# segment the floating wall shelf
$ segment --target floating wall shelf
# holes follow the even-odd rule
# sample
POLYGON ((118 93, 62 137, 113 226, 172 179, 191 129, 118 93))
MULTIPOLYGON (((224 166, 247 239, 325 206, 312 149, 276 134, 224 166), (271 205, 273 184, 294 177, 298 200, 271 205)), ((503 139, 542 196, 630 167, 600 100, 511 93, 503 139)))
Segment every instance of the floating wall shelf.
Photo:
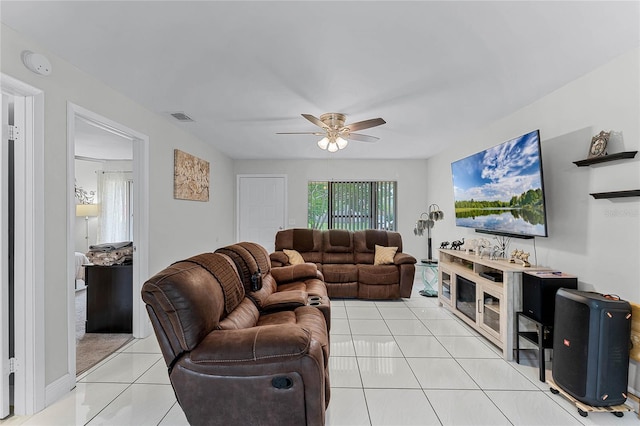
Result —
MULTIPOLYGON (((589 166, 595 164, 625 159, 630 159, 635 157, 638 151, 626 151, 603 156, 590 158, 572 162, 579 167, 589 166)), ((610 191, 610 192, 593 193, 589 194, 596 199, 610 199, 617 198, 636 197, 640 196, 640 189, 638 190, 610 191)))
POLYGON ((626 197, 635 197, 640 196, 640 190, 627 190, 625 191, 616 191, 596 193, 591 193, 590 195, 597 199, 625 198, 626 197))
POLYGON ((627 159, 635 157, 638 151, 629 151, 625 152, 621 152, 607 155, 598 157, 594 157, 586 159, 572 162, 579 167, 583 167, 595 164, 612 161, 623 159, 627 159))

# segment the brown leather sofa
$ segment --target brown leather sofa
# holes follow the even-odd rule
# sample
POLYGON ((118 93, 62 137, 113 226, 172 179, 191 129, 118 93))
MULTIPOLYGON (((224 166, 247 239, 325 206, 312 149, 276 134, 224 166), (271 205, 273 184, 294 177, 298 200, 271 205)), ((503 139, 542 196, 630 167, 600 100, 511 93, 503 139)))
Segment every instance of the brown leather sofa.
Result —
MULTIPOLYGON (((329 337, 324 315, 318 308, 300 303, 297 307, 273 306, 267 311, 260 309, 254 299, 246 296, 245 285, 234 261, 227 255, 220 253, 205 253, 173 264, 151 278, 143 285, 142 296, 161 348, 175 394, 190 424, 205 425, 255 424, 272 425, 288 424, 323 425, 330 394, 328 369, 329 337)), ((262 273, 262 289, 269 293, 275 279, 268 270, 262 273)))
POLYGON ((330 301, 322 275, 314 264, 303 264, 272 270, 268 251, 258 244, 250 242, 240 242, 235 244, 217 249, 216 253, 225 254, 232 259, 238 271, 247 296, 254 302, 259 310, 266 313, 309 305, 320 309, 324 316, 328 332, 330 328, 331 321, 330 310, 330 301))
POLYGON ((275 252, 270 254, 273 271, 291 264, 291 258, 282 250, 294 250, 299 253, 305 262, 315 263, 319 271, 323 274, 329 298, 394 299, 402 297, 406 298, 410 297, 413 285, 416 259, 412 256, 402 252, 402 239, 400 233, 380 230, 352 231, 340 230, 328 230, 324 231, 299 228, 278 231, 275 238, 275 252), (385 247, 398 247, 391 264, 374 264, 376 246, 385 247))

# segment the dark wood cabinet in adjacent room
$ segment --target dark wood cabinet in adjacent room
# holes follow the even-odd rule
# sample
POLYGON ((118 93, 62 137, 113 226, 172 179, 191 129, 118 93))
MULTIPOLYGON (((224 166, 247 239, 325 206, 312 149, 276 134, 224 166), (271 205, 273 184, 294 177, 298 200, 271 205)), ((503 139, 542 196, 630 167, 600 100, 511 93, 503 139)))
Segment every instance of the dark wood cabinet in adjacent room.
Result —
POLYGON ((90 265, 85 268, 85 279, 87 287, 87 312, 86 333, 132 333, 132 310, 133 306, 132 285, 133 272, 132 265, 124 265, 106 266, 90 265))

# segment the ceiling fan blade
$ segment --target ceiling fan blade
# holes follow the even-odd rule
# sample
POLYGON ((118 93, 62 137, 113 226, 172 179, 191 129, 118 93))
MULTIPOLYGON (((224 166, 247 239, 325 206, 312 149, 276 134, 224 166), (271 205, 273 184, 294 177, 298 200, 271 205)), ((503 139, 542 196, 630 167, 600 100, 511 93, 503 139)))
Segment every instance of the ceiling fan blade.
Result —
POLYGON ((354 133, 349 133, 344 136, 346 139, 359 141, 366 142, 375 142, 379 140, 379 138, 377 137, 366 135, 354 133))
POLYGON ((312 123, 324 129, 325 129, 329 128, 319 119, 312 115, 308 114, 301 114, 301 115, 312 123))
POLYGON ((299 135, 309 135, 324 136, 325 134, 326 133, 318 132, 278 132, 275 134, 280 134, 299 135))
POLYGON ((350 132, 369 128, 381 125, 387 122, 381 118, 374 118, 376 119, 371 119, 345 125, 344 127, 349 129, 350 132))

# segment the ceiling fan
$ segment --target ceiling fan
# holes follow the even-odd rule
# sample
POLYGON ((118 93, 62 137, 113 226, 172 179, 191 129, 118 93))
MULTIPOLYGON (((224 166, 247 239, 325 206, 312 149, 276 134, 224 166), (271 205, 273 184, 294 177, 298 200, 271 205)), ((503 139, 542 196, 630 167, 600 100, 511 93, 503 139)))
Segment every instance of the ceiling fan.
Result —
POLYGON ((374 142, 380 139, 376 137, 352 132, 381 125, 387 123, 381 118, 375 118, 345 125, 346 115, 339 113, 324 113, 318 118, 309 114, 302 114, 302 116, 314 124, 323 129, 323 131, 309 132, 282 132, 276 134, 307 134, 320 136, 324 136, 318 143, 319 147, 330 152, 335 152, 346 147, 349 140, 353 140, 367 142, 374 142))

